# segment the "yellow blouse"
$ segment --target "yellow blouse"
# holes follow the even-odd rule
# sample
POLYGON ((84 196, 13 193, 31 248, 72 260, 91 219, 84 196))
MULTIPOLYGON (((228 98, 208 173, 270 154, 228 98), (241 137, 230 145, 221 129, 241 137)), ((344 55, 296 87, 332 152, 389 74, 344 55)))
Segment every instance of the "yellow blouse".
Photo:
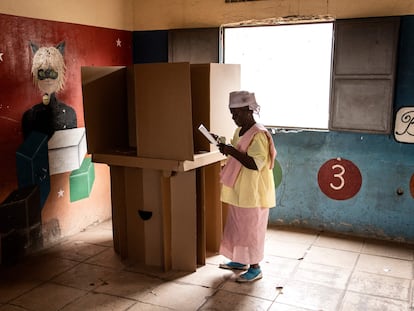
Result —
MULTIPOLYGON (((233 188, 223 185, 222 184, 221 195, 221 201, 235 206, 247 208, 252 207, 261 207, 270 208, 276 206, 276 198, 273 174, 273 170, 269 168, 271 159, 269 152, 269 144, 268 139, 265 133, 260 132, 254 136, 250 145, 247 150, 247 154, 254 159, 258 170, 249 169, 243 166, 240 171, 235 184, 233 188)), ((231 142, 233 146, 237 146, 238 141, 240 140, 239 133, 241 128, 238 128, 235 132, 231 142)))

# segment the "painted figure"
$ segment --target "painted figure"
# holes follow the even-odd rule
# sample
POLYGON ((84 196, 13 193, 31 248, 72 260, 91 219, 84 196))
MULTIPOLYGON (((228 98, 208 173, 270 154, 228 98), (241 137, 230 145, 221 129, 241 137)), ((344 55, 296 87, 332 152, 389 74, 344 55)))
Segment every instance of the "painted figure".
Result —
POLYGON ((29 43, 34 54, 33 58, 32 69, 33 81, 40 91, 42 96, 42 102, 34 106, 25 112, 23 116, 22 123, 23 135, 26 140, 31 131, 37 131, 46 134, 50 138, 55 131, 73 128, 77 128, 77 120, 76 113, 73 108, 58 100, 55 94, 64 88, 65 69, 66 71, 63 55, 65 43, 63 42, 54 47, 39 47, 32 43, 29 43))

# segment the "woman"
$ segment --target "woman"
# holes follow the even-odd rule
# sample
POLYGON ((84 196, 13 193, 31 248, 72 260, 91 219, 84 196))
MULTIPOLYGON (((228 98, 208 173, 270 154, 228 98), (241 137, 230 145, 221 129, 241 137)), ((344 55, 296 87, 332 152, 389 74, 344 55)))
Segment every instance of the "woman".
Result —
POLYGON ((258 113, 260 108, 255 99, 254 93, 244 91, 230 92, 229 107, 234 121, 237 127, 230 145, 218 143, 220 152, 229 157, 221 173, 222 188, 221 193, 221 201, 227 203, 229 207, 227 219, 219 253, 232 260, 228 263, 220 264, 220 268, 242 270, 248 270, 235 280, 239 282, 250 282, 263 278, 259 263, 264 258, 264 243, 270 208, 275 206, 275 189, 273 175, 273 168, 276 152, 272 137, 264 126, 256 123, 253 113, 258 113))

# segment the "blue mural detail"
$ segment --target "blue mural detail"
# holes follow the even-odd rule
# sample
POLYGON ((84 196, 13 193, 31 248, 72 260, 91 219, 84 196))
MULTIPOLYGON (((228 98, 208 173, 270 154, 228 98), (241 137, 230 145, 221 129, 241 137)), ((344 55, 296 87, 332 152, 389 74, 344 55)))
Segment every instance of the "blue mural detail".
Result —
POLYGON ((288 225, 390 239, 414 241, 414 218, 410 216, 414 213, 414 201, 409 192, 410 178, 414 171, 414 145, 402 144, 397 143, 391 136, 380 135, 330 132, 304 132, 295 133, 277 133, 274 138, 278 153, 278 159, 284 173, 283 181, 277 190, 277 207, 271 210, 270 223, 288 225), (359 193, 354 197, 345 201, 331 200, 320 191, 317 180, 318 170, 326 160, 338 157, 347 158, 357 165, 361 172, 363 182, 359 193), (398 188, 405 190, 403 195, 397 193, 398 188))

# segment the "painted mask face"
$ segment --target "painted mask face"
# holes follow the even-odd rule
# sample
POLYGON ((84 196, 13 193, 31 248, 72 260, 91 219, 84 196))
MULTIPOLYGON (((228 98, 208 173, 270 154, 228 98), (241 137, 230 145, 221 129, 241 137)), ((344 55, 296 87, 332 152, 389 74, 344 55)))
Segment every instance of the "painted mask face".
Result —
POLYGON ((49 95, 62 90, 64 85, 65 65, 63 57, 64 42, 55 47, 43 47, 39 48, 33 44, 31 46, 34 53, 32 68, 32 73, 34 81, 42 95, 49 95))

